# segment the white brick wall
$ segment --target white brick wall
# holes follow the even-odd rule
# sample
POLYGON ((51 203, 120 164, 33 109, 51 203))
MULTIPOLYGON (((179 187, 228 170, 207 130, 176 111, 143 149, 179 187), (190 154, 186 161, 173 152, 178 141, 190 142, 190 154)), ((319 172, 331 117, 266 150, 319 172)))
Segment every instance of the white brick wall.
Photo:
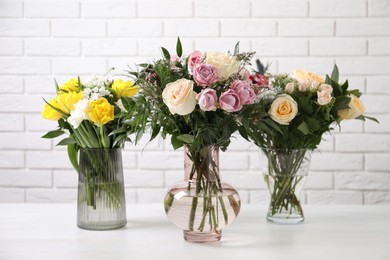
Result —
MULTIPOLYGON (((180 36, 187 53, 194 49, 207 50, 227 50, 240 41, 242 50, 257 51, 257 57, 271 63, 271 72, 282 72, 304 67, 323 74, 330 72, 334 63, 338 64, 343 78, 349 78, 351 86, 365 92, 364 101, 367 113, 378 118, 382 124, 354 121, 341 123, 342 132, 334 131, 332 135, 325 135, 320 151, 313 155, 311 169, 302 198, 306 204, 390 204, 390 0, 215 0, 85 0, 0 0, 0 202, 71 202, 77 199, 77 174, 73 171, 64 148, 54 147, 57 141, 39 139, 44 132, 54 128, 57 124, 41 119, 40 114, 43 104, 41 97, 48 98, 54 94, 54 77, 61 83, 71 76, 104 73, 112 66, 122 69, 129 65, 150 60, 160 55, 159 47, 163 45, 174 52, 176 37, 180 36)), ((169 142, 159 139, 147 145, 146 138, 138 147, 128 145, 123 153, 127 202, 132 203, 161 202, 166 188, 182 178, 183 150, 172 151, 169 142)), ((268 203, 269 196, 259 171, 262 163, 259 159, 257 148, 239 138, 232 143, 228 152, 221 154, 221 170, 223 179, 237 188, 244 203, 268 203)))

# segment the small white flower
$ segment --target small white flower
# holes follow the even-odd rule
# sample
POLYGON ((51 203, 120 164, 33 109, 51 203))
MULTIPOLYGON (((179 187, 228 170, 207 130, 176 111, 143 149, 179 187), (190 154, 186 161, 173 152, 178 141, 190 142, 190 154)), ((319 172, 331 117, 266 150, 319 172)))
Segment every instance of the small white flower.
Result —
POLYGON ((86 82, 84 85, 91 88, 92 87, 104 87, 107 83, 108 85, 109 80, 108 78, 100 76, 96 76, 92 75, 86 82))
POLYGON ((258 100, 262 100, 262 99, 266 100, 270 100, 274 99, 277 95, 278 93, 277 89, 272 89, 264 88, 262 89, 261 89, 257 97, 258 100))
POLYGON ((102 96, 98 93, 92 93, 90 96, 90 100, 93 100, 94 101, 100 98, 102 96))

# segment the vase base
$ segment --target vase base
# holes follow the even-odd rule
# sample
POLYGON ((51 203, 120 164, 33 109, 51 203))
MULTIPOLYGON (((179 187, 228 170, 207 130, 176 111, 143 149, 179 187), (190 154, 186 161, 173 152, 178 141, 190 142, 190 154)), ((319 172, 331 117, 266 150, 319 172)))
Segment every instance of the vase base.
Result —
POLYGON ((217 242, 221 240, 221 235, 222 231, 221 230, 207 231, 203 232, 195 231, 189 231, 185 230, 183 231, 184 235, 184 239, 188 242, 195 243, 208 243, 217 242))
POLYGON ((267 221, 272 223, 281 224, 287 224, 285 225, 294 224, 302 224, 304 221, 304 217, 300 215, 281 214, 276 214, 274 215, 267 215, 267 221))
POLYGON ((86 230, 94 230, 98 231, 105 230, 114 230, 122 228, 126 226, 127 222, 126 220, 124 221, 113 223, 97 223, 99 222, 93 223, 89 223, 91 222, 85 223, 77 223, 78 228, 86 230))

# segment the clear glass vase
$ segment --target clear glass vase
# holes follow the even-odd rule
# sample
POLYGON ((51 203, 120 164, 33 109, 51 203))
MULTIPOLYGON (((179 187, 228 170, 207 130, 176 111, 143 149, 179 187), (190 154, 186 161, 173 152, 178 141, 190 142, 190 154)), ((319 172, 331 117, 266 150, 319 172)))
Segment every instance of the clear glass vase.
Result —
POLYGON ((108 230, 117 229, 125 226, 127 222, 122 161, 122 149, 81 149, 79 156, 79 174, 77 224, 79 228, 90 230, 108 230))
POLYGON ((166 195, 164 202, 165 210, 168 217, 173 223, 183 229, 184 233, 184 239, 189 242, 204 243, 219 241, 221 238, 221 229, 234 221, 239 213, 241 204, 238 192, 230 185, 220 181, 219 164, 219 147, 215 146, 211 146, 203 148, 199 151, 192 151, 187 147, 184 148, 185 153, 184 166, 185 180, 177 183, 170 188, 166 195))
POLYGON ((311 158, 311 150, 305 149, 262 149, 262 153, 265 157, 261 163, 265 181, 268 187, 270 193, 271 199, 267 214, 267 219, 268 221, 280 224, 296 224, 304 221, 304 215, 300 200, 300 195, 306 180, 309 171, 311 158))

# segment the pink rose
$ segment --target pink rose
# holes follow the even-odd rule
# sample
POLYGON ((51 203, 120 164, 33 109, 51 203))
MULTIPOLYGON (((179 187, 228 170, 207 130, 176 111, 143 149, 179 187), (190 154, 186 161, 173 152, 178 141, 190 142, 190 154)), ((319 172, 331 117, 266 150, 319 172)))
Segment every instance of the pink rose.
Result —
POLYGON ((239 73, 239 74, 243 80, 249 80, 251 75, 250 76, 250 72, 245 68, 242 68, 239 73))
POLYGON ((212 65, 206 64, 197 64, 194 69, 193 74, 194 79, 197 84, 204 87, 206 86, 210 86, 218 81, 217 69, 212 65))
POLYGON ((248 81, 234 80, 231 86, 231 87, 238 95, 240 99, 240 101, 242 105, 253 104, 256 99, 256 95, 253 88, 252 87, 251 83, 248 81))
POLYGON ((188 64, 189 67, 192 68, 199 63, 200 63, 202 54, 200 51, 194 51, 194 52, 190 54, 188 64))
POLYGON ((221 109, 222 109, 228 112, 235 112, 241 110, 242 106, 239 95, 238 95, 234 90, 230 89, 221 94, 219 101, 219 102, 221 109))
POLYGON ((206 111, 216 111, 217 107, 217 102, 218 100, 217 95, 215 90, 210 88, 207 88, 202 91, 202 92, 197 94, 196 98, 200 107, 201 110, 206 111))

